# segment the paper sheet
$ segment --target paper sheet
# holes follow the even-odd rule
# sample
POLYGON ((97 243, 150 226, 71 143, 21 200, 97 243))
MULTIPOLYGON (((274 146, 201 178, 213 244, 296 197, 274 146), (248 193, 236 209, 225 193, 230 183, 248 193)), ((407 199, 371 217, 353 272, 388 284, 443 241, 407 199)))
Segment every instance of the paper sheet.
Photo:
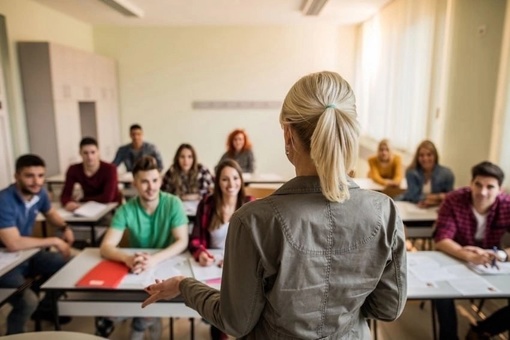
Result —
POLYGON ((448 282, 452 287, 458 291, 463 295, 479 295, 481 292, 490 294, 493 293, 499 293, 500 291, 494 286, 480 276, 475 275, 467 281, 465 278, 459 278, 448 280, 448 282))
POLYGON ((189 262, 195 278, 200 281, 205 281, 217 279, 221 279, 222 275, 222 268, 220 265, 223 260, 223 250, 219 250, 207 249, 215 257, 215 261, 213 265, 205 267, 200 265, 194 258, 189 258, 189 262))
POLYGON ((2 269, 8 266, 21 256, 19 252, 12 252, 0 251, 0 269, 2 269))
POLYGON ((121 283, 121 286, 126 287, 145 287, 149 285, 154 283, 156 279, 165 279, 182 274, 179 268, 183 266, 187 260, 187 258, 182 256, 178 256, 167 260, 160 263, 155 267, 141 273, 137 274, 130 273, 125 277, 121 283))
POLYGON ((476 273, 482 275, 506 275, 510 274, 510 263, 508 262, 501 262, 497 261, 496 263, 497 267, 493 267, 489 265, 487 266, 480 265, 468 264, 468 267, 476 273))
POLYGON ((83 204, 77 209, 73 211, 73 214, 77 216, 89 217, 93 217, 102 212, 106 207, 106 205, 104 204, 93 201, 90 201, 83 204))

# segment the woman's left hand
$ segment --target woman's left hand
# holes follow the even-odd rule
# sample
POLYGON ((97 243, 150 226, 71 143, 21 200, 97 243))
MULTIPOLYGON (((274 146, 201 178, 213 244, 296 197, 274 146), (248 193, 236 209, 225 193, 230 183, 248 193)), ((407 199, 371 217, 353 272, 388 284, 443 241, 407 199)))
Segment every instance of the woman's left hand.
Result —
POLYGON ((149 286, 144 289, 150 296, 142 304, 142 309, 148 305, 161 300, 169 300, 177 297, 180 293, 179 283, 186 277, 182 276, 176 276, 165 280, 160 280, 156 279, 156 283, 149 286))

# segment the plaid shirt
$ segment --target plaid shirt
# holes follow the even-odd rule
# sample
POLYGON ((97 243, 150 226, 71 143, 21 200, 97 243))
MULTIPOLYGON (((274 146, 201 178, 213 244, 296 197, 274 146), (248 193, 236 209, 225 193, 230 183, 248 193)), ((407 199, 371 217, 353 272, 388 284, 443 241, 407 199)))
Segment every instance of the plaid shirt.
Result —
POLYGON ((505 231, 510 231, 510 195, 504 194, 500 194, 489 210, 487 216, 487 225, 484 238, 480 244, 476 242, 474 237, 476 232, 477 222, 472 209, 471 188, 465 187, 452 192, 448 195, 439 209, 434 239, 436 243, 444 239, 450 239, 462 246, 473 245, 478 245, 483 248, 488 249, 494 246, 500 246, 500 241, 505 231))
MULTIPOLYGON (((202 197, 203 196, 207 195, 214 186, 214 180, 212 175, 208 169, 199 163, 198 165, 197 182, 198 186, 194 188, 190 184, 190 180, 188 176, 184 174, 181 174, 181 182, 180 195, 199 193, 202 197)), ((162 183, 161 190, 168 192, 175 195, 178 191, 175 185, 171 180, 172 174, 175 171, 172 165, 165 174, 162 183)))

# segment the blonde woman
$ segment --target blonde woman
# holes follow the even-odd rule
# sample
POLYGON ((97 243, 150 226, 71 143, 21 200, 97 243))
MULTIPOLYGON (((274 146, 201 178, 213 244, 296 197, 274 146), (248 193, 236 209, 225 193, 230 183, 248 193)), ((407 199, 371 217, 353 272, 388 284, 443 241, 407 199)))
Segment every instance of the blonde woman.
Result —
POLYGON ((357 158, 359 127, 356 115, 354 95, 348 83, 335 72, 320 72, 303 77, 291 88, 284 101, 280 117, 287 158, 295 168, 296 177, 286 183, 272 195, 242 206, 231 218, 226 244, 221 291, 215 290, 193 279, 179 276, 149 286, 145 290, 151 295, 142 306, 181 294, 185 303, 227 334, 244 339, 370 339, 367 318, 389 321, 398 318, 406 302, 406 257, 403 226, 393 201, 387 196, 376 192, 360 189, 347 175, 353 168, 357 158))
POLYGON ((403 173, 401 157, 397 154, 393 153, 388 139, 384 139, 379 142, 378 147, 377 154, 368 159, 369 167, 369 172, 368 177, 372 179, 375 182, 382 185, 390 187, 398 187, 403 177, 403 173))

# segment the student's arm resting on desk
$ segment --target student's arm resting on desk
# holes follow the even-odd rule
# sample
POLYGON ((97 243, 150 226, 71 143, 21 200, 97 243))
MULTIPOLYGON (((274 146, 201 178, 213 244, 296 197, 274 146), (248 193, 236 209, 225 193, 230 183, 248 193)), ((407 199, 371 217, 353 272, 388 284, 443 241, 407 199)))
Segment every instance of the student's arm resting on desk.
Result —
POLYGON ((121 230, 110 227, 107 231, 104 237, 100 247, 100 252, 101 256, 107 259, 114 261, 125 263, 128 268, 133 269, 135 262, 135 255, 127 252, 119 248, 118 247, 124 233, 124 230, 121 230))
POLYGON ((422 198, 422 182, 420 178, 417 170, 407 170, 406 173, 407 189, 403 196, 403 200, 415 203, 418 203, 422 198))
POLYGON ((370 178, 375 182, 382 185, 386 185, 387 183, 386 179, 382 178, 380 174, 380 172, 376 162, 377 162, 377 158, 376 157, 372 157, 368 159, 369 167, 369 172, 368 177, 370 178))
POLYGON ((13 251, 11 252, 22 250, 36 248, 50 247, 52 246, 56 247, 59 252, 66 258, 70 256, 70 246, 66 242, 61 239, 57 237, 53 237, 39 238, 35 237, 21 236, 17 227, 12 225, 12 227, 0 228, 0 239, 6 247, 8 251, 13 251))
POLYGON ((75 239, 74 236, 73 230, 69 227, 67 225, 66 221, 60 216, 55 208, 52 207, 44 214, 47 221, 58 228, 63 228, 61 227, 65 226, 62 234, 64 241, 71 245, 73 244, 75 239))
POLYGON ((174 242, 166 248, 159 251, 150 256, 150 260, 148 264, 149 267, 158 263, 181 253, 187 248, 188 244, 188 228, 187 224, 172 228, 172 234, 174 242))
POLYGON ((366 299, 361 308, 361 311, 365 317, 372 318, 384 321, 393 321, 401 314, 405 306, 407 295, 407 272, 406 247, 404 231, 404 227, 393 203, 386 220, 382 223, 388 225, 388 233, 391 233, 391 238, 388 243, 391 242, 391 250, 388 254, 385 267, 376 287, 366 299))
POLYGON ((393 181, 395 185, 400 185, 401 182, 404 174, 403 175, 403 170, 402 161, 400 155, 396 155, 396 153, 393 157, 394 174, 393 181))

